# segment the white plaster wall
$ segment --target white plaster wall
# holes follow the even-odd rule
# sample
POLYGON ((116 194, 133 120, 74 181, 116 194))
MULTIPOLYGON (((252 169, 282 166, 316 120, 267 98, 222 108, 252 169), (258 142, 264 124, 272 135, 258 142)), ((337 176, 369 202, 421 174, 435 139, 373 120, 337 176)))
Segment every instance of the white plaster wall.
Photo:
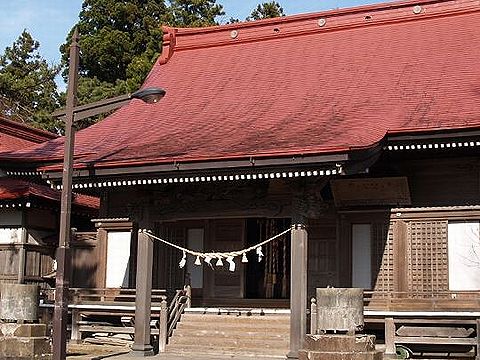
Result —
POLYGON ((130 251, 131 233, 130 231, 127 232, 114 231, 108 232, 107 239, 107 254, 106 277, 106 288, 115 288, 128 287, 130 251))
POLYGON ((463 290, 480 290, 480 224, 477 220, 476 222, 453 222, 448 224, 448 251, 449 273, 449 289, 458 291, 463 290))
POLYGON ((0 228, 0 244, 10 244, 21 243, 22 241, 22 228, 0 228))
POLYGON ((371 224, 352 224, 352 287, 368 289, 372 289, 371 249, 371 224))

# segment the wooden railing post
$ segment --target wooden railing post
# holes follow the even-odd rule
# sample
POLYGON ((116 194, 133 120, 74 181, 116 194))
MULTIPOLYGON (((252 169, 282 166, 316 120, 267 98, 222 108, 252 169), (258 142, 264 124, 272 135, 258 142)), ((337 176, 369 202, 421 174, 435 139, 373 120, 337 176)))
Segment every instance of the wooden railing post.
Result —
POLYGON ((385 342, 386 348, 385 355, 394 355, 396 354, 395 345, 395 326, 394 319, 391 317, 386 317, 385 320, 385 342))
POLYGON ((476 360, 480 360, 480 320, 478 317, 476 320, 476 360))
POLYGON ((168 311, 167 302, 165 299, 161 301, 160 308, 161 306, 160 314, 159 335, 159 351, 160 353, 165 352, 167 341, 167 337, 168 315, 168 311))
POLYGON ((76 343, 80 343, 81 341, 81 334, 79 330, 80 312, 78 309, 73 308, 71 311, 72 320, 71 327, 71 342, 76 343))
POLYGON ((310 311, 310 334, 314 335, 315 334, 317 333, 317 307, 316 298, 314 297, 311 298, 310 311))
POLYGON ((191 287, 190 285, 186 285, 185 288, 185 294, 187 298, 186 307, 187 308, 191 308, 192 301, 191 297, 192 297, 191 287))

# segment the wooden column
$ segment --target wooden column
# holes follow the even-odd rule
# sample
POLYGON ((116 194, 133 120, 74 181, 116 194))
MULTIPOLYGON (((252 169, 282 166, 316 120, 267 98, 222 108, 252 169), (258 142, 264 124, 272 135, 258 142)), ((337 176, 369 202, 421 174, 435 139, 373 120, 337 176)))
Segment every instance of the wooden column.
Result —
POLYGON ((292 231, 291 240, 291 283, 290 308, 291 312, 290 325, 290 350, 287 355, 287 359, 298 359, 298 352, 302 346, 306 335, 307 290, 307 233, 305 225, 301 224, 297 224, 292 231))
POLYGON ((138 236, 137 269, 136 276, 135 326, 134 341, 132 348, 132 355, 138 357, 150 356, 154 355, 153 348, 150 342, 151 295, 152 287, 153 246, 153 240, 145 234, 141 232, 138 236))
POLYGON ((399 296, 403 298, 405 294, 401 294, 408 291, 408 253, 407 255, 408 249, 407 224, 403 220, 399 220, 395 222, 393 229, 393 256, 394 262, 393 266, 394 272, 394 288, 396 292, 400 292, 399 296))
POLYGON ((394 340, 395 336, 395 326, 394 319, 390 317, 386 317, 385 320, 385 342, 386 348, 385 355, 388 359, 389 356, 395 356, 396 353, 395 348, 395 344, 394 340))

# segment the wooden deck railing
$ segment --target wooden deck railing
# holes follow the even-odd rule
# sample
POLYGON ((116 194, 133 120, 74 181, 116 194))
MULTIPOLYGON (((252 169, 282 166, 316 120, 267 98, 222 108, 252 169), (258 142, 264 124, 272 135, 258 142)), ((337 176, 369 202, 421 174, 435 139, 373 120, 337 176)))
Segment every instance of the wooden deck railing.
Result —
MULTIPOLYGON (((112 333, 134 334, 134 322, 136 289, 96 288, 74 288, 70 290, 69 310, 72 316, 71 335, 71 341, 81 341, 83 333, 103 332, 112 333), (113 318, 114 322, 98 322, 94 318, 100 316, 113 318)), ((159 352, 165 351, 167 340, 171 335, 185 308, 190 305, 191 290, 187 287, 181 290, 177 290, 174 297, 167 306, 167 290, 152 290, 151 323, 151 335, 158 336, 159 352)), ((42 309, 45 314, 44 318, 46 322, 50 321, 53 308, 54 294, 52 290, 42 291, 42 309)))
POLYGON ((476 311, 480 308, 480 291, 454 291, 432 292, 425 291, 407 292, 382 292, 364 291, 364 305, 367 310, 402 311, 476 311))

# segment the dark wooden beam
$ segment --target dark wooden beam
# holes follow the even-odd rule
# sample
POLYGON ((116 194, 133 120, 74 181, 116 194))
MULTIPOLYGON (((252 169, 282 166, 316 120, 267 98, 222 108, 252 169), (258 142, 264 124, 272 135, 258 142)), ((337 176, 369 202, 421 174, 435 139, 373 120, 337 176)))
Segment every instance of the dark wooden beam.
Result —
MULTIPOLYGON (((247 158, 235 160, 213 161, 191 162, 172 162, 164 164, 149 165, 121 164, 110 163, 107 168, 107 165, 97 164, 96 168, 82 169, 77 167, 74 172, 74 177, 89 177, 94 176, 99 177, 120 176, 126 176, 133 175, 140 176, 144 174, 161 173, 170 172, 172 176, 188 176, 190 172, 206 172, 211 171, 216 173, 225 172, 234 169, 241 169, 247 171, 255 170, 258 171, 296 171, 296 166, 306 166, 311 165, 319 168, 328 163, 343 163, 349 159, 349 154, 335 154, 333 155, 299 156, 295 156, 280 158, 259 159, 247 158)), ((43 178, 49 179, 59 179, 61 176, 61 171, 53 170, 55 171, 47 171, 43 178)))

